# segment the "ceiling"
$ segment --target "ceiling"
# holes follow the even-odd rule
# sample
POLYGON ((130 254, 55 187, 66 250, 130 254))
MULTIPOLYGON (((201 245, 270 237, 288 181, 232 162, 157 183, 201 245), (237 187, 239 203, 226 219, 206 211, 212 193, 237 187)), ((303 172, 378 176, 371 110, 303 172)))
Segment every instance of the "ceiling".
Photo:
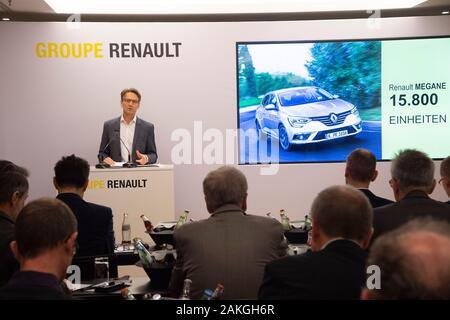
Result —
MULTIPOLYGON (((140 22, 149 21, 253 21, 264 20, 301 20, 334 19, 368 18, 373 12, 363 11, 292 12, 274 13, 249 13, 227 14, 136 14, 129 15, 113 14, 83 14, 81 20, 86 22, 91 21, 131 22, 132 21, 140 22)), ((47 4, 44 0, 0 0, 0 18, 7 17, 14 21, 66 21, 70 14, 56 14, 47 4)), ((441 15, 443 11, 450 11, 450 0, 429 0, 412 8, 404 9, 397 9, 381 10, 380 15, 382 17, 427 16, 432 15, 441 15)))

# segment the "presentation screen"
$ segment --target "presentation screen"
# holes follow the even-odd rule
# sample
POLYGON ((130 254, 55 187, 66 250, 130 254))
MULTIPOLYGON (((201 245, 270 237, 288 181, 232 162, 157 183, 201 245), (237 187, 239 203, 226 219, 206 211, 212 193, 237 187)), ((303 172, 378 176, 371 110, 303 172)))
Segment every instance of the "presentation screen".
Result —
POLYGON ((391 160, 400 149, 415 148, 423 151, 436 160, 450 155, 450 37, 430 38, 301 42, 237 42, 236 47, 237 83, 238 96, 239 164, 252 164, 274 162, 286 163, 307 162, 333 162, 344 161, 350 152, 357 148, 365 148, 372 151, 378 160, 391 160))

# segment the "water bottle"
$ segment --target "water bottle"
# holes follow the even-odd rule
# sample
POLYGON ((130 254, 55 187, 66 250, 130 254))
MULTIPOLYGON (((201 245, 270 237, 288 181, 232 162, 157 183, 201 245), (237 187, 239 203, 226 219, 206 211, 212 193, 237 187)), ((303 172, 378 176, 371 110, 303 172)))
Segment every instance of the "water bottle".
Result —
POLYGON ((182 293, 180 297, 181 300, 190 300, 190 291, 192 282, 193 281, 189 279, 185 279, 184 281, 182 293))
POLYGON ((221 299, 222 295, 223 295, 224 287, 222 284, 218 283, 210 299, 211 300, 217 300, 221 299))
POLYGON ((213 296, 213 291, 210 289, 205 289, 201 298, 201 300, 211 300, 212 294, 213 296))
POLYGON ((128 214, 124 213, 123 221, 122 226, 122 244, 125 245, 130 245, 131 243, 131 227, 129 223, 128 216, 128 214))
POLYGON ((189 212, 188 210, 184 210, 184 211, 180 216, 175 227, 175 229, 177 229, 181 227, 187 220, 187 215, 188 217, 189 212))
POLYGON ((143 214, 140 216, 144 223, 144 225, 146 229, 147 233, 151 233, 153 230, 153 226, 150 220, 143 214))
POLYGON ((286 214, 284 209, 281 209, 280 212, 280 221, 282 225, 284 230, 287 231, 291 230, 292 226, 291 228, 290 220, 286 214))
POLYGON ((145 268, 149 268, 152 264, 154 261, 154 259, 146 248, 142 240, 138 238, 134 238, 133 240, 135 248, 137 251, 141 262, 145 268))
POLYGON ((304 230, 307 231, 311 230, 312 227, 311 220, 308 215, 305 215, 304 226, 304 230))

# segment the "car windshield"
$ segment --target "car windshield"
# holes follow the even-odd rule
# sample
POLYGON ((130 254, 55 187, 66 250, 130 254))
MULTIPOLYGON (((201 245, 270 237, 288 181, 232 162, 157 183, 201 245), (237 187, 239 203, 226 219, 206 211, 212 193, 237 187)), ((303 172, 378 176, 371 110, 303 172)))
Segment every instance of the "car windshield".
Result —
POLYGON ((300 89, 279 93, 279 98, 281 105, 286 107, 299 105, 318 102, 334 99, 334 97, 329 93, 322 89, 314 88, 303 88, 305 89, 300 89))

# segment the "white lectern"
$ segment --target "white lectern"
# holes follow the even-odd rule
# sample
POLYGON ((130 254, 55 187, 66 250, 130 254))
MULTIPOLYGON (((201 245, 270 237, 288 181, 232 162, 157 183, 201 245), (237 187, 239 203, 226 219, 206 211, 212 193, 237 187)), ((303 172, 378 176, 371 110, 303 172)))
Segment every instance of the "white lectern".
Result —
POLYGON ((146 234, 144 224, 139 215, 144 214, 152 221, 153 225, 163 221, 170 221, 174 220, 174 184, 173 165, 158 165, 153 167, 146 167, 126 168, 114 167, 106 169, 98 169, 92 166, 90 170, 89 185, 84 198, 87 201, 111 207, 113 212, 113 219, 116 243, 120 243, 122 240, 121 227, 124 213, 127 213, 131 227, 131 238, 138 237, 142 238, 145 242, 151 242, 150 236, 146 234))

